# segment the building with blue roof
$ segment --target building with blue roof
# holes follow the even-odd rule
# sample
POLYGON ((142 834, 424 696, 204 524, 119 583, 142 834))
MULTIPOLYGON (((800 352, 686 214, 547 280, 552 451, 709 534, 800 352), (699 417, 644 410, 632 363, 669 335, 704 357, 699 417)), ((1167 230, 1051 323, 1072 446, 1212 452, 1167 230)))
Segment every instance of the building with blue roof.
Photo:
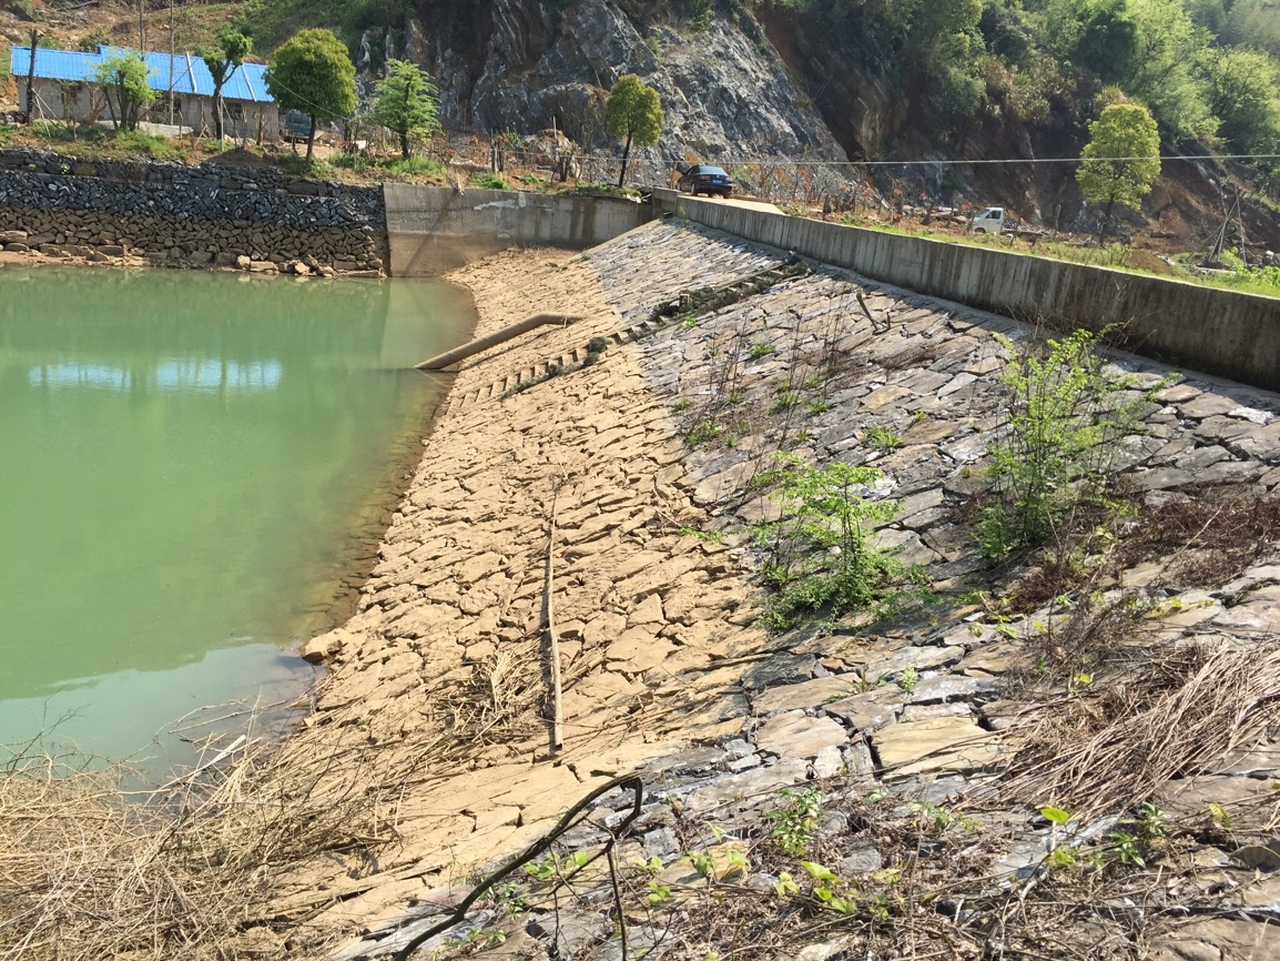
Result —
MULTIPOLYGON (((10 70, 19 92, 20 107, 26 112, 35 111, 35 117, 93 122, 110 121, 110 108, 102 91, 93 84, 96 70, 105 60, 123 53, 138 55, 135 51, 100 44, 93 52, 35 48, 33 108, 27 104, 27 78, 32 67, 31 47, 12 46, 10 70)), ((145 120, 184 127, 200 135, 211 135, 214 128, 213 105, 214 82, 201 56, 188 53, 171 54, 148 51, 141 54, 148 67, 148 84, 158 95, 145 120)), ((224 134, 243 139, 274 140, 279 137, 280 110, 266 88, 264 64, 244 63, 234 71, 222 88, 224 134)))

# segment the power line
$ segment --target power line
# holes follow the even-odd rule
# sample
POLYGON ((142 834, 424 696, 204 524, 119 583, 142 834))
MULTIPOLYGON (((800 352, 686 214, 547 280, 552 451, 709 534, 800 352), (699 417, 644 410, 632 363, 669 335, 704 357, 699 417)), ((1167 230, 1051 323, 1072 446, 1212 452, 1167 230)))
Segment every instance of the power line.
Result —
MULTIPOLYGON (((1280 154, 1217 154, 1211 155, 1176 155, 1113 157, 1020 158, 960 160, 956 159, 921 160, 863 160, 859 161, 811 160, 798 160, 787 158, 765 158, 732 160, 733 165, 754 164, 767 164, 777 166, 814 166, 847 167, 934 165, 1021 164, 1079 163, 1085 160, 1110 161, 1134 161, 1147 160, 1176 161, 1180 160, 1201 161, 1280 159, 1280 154)), ((720 163, 730 162, 721 159, 720 163)))

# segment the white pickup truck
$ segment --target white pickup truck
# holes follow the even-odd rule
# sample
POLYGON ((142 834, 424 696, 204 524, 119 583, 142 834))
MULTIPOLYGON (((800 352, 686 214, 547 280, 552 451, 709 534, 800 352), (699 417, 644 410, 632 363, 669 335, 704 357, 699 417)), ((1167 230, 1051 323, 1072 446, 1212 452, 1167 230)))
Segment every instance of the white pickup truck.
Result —
POLYGON ((970 219, 969 228, 974 233, 984 233, 999 234, 1004 230, 1005 212, 1004 208, 996 207, 990 207, 970 219))

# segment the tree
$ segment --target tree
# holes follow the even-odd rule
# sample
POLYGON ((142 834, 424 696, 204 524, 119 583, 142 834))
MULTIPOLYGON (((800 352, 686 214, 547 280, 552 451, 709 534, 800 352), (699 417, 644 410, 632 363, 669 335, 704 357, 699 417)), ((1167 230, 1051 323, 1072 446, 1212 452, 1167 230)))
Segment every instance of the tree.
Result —
POLYGON ((1209 104, 1214 115, 1220 120, 1219 135, 1227 141, 1235 151, 1250 153, 1273 153, 1280 142, 1280 63, 1264 51, 1239 48, 1210 48, 1205 54, 1201 66, 1205 79, 1209 104))
POLYGON ((1087 6, 1084 11, 1087 17, 1082 24, 1082 30, 1075 47, 1075 58, 1078 63, 1094 71, 1104 82, 1112 83, 1132 77, 1135 68, 1138 46, 1138 25, 1128 13, 1124 0, 1103 0, 1087 6))
POLYGON ((399 137, 403 159, 410 159, 410 139, 416 137, 428 137, 439 129, 437 91, 429 76, 414 63, 392 59, 387 62, 387 76, 375 84, 373 106, 370 116, 374 122, 388 128, 399 137))
POLYGON ((156 99, 156 93, 147 82, 149 70, 141 55, 127 50, 105 59, 95 67, 94 83, 103 90, 115 129, 136 130, 143 113, 156 99))
POLYGON ((1136 209, 1160 172, 1158 127, 1145 107, 1135 104, 1115 104, 1105 108, 1098 119, 1090 124, 1091 140, 1082 151, 1076 178, 1082 193, 1090 204, 1106 204, 1098 238, 1101 244, 1116 202, 1136 209))
POLYGON ((627 74, 620 78, 610 91, 605 104, 605 121, 608 134, 615 139, 624 140, 624 150, 618 187, 624 186, 629 156, 633 142, 642 145, 652 145, 657 143, 664 123, 664 115, 657 92, 644 84, 639 77, 633 74, 627 74))
POLYGON ((279 48, 268 67, 265 77, 268 91, 283 110, 293 109, 308 115, 311 119, 306 156, 308 162, 312 159, 315 133, 318 120, 335 120, 352 114, 356 102, 355 69, 342 42, 328 29, 312 28, 298 32, 279 48))
POLYGON ((252 49, 252 40, 241 33, 225 25, 218 34, 218 47, 204 50, 201 55, 214 83, 213 102, 215 136, 220 141, 223 135, 222 114, 222 89, 252 49))
POLYGON ((1203 85, 1195 71, 1203 51, 1209 46, 1210 37, 1206 31, 1195 26, 1180 0, 1126 0, 1125 10, 1137 26, 1137 42, 1132 76, 1120 80, 1126 91, 1149 106, 1162 128, 1178 138, 1190 140, 1213 136, 1216 131, 1216 122, 1210 112, 1203 85))

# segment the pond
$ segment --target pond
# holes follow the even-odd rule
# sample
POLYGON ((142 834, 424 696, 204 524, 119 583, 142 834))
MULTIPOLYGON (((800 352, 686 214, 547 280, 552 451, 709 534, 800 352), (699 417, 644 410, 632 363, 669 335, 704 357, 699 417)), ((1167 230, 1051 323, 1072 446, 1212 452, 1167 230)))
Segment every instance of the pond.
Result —
POLYGON ((299 643, 349 613, 362 566, 367 567, 400 484, 422 453, 421 439, 447 379, 415 372, 411 365, 466 339, 473 307, 463 291, 424 281, 295 280, 218 273, 4 267, 0 277, 0 744, 82 752, 158 770, 184 760, 180 741, 165 733, 189 713, 234 701, 237 713, 301 694, 313 672, 294 652, 299 643))

